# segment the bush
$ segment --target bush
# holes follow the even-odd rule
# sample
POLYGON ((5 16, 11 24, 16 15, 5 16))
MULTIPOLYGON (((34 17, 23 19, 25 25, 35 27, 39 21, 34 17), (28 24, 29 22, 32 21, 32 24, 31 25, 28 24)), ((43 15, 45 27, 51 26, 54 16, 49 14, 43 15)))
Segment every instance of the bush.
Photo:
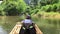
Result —
POLYGON ((58 3, 57 6, 57 11, 60 11, 60 3, 58 3))
POLYGON ((44 6, 40 9, 43 11, 50 12, 51 10, 51 5, 47 5, 45 6, 44 6))
POLYGON ((48 10, 47 8, 46 12, 50 12, 51 10, 51 6, 48 6, 48 10))
POLYGON ((57 7, 58 6, 54 5, 53 4, 52 11, 56 12, 57 8, 57 7))

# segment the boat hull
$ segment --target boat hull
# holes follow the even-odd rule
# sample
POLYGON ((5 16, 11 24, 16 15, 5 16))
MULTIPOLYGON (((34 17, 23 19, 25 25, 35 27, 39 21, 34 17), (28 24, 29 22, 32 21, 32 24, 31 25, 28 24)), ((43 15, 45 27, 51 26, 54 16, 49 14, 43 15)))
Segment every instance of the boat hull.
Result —
MULTIPOLYGON (((15 26, 9 34, 19 34, 20 31, 22 26, 21 24, 16 24, 15 26)), ((41 30, 40 30, 36 24, 34 25, 36 30, 36 34, 43 34, 41 30)))

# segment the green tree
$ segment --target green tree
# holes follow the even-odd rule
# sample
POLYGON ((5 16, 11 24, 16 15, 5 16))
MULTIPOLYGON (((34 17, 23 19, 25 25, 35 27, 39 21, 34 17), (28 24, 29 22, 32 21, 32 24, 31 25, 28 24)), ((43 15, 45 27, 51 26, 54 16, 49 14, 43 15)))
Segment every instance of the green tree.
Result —
POLYGON ((31 0, 30 5, 32 8, 36 8, 36 7, 38 4, 38 0, 31 0))
POLYGON ((2 4, 1 5, 2 9, 3 7, 2 11, 5 12, 5 15, 17 15, 22 13, 20 12, 24 12, 26 8, 26 5, 24 1, 22 0, 17 1, 19 0, 3 0, 2 4))
POLYGON ((56 4, 55 6, 54 4, 52 9, 55 13, 57 9, 57 8, 56 4))
POLYGON ((49 5, 50 4, 54 4, 59 2, 59 0, 41 0, 40 3, 42 6, 49 5))

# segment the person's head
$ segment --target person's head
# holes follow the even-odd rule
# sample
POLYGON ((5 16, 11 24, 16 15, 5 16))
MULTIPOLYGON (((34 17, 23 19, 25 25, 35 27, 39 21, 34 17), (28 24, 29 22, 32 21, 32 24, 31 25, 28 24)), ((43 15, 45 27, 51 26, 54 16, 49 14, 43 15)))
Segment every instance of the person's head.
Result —
POLYGON ((32 16, 28 15, 27 14, 26 19, 31 19, 31 17, 32 16))

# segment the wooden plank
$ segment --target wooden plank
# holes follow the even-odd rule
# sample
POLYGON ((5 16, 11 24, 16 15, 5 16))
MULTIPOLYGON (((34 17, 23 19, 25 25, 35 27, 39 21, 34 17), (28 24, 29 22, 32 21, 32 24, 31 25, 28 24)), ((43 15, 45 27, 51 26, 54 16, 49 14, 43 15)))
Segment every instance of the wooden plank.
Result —
POLYGON ((20 22, 17 22, 19 23, 15 25, 15 26, 9 34, 19 34, 19 32, 21 28, 22 24, 21 26, 20 22))
POLYGON ((41 30, 40 30, 36 24, 35 23, 36 34, 43 34, 41 30))

